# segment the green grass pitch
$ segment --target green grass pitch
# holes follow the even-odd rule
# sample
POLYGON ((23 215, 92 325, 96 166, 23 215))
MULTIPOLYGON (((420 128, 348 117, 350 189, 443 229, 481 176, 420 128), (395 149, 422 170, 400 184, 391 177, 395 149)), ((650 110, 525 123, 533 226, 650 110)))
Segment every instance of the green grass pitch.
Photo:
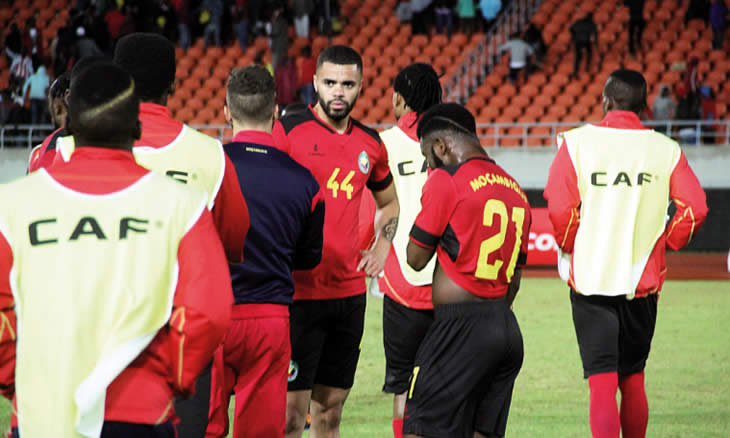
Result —
MULTIPOLYGON (((646 383, 650 414, 647 438, 730 437, 730 294, 730 283, 719 281, 671 281, 666 283, 660 298, 657 327, 646 373, 646 383)), ((523 335, 525 347, 524 365, 516 383, 506 436, 513 438, 554 437, 589 437, 587 383, 583 378, 571 317, 567 286, 559 280, 525 278, 514 307, 523 335)), ((362 352, 353 390, 346 404, 341 429, 342 437, 391 437, 392 397, 381 392, 384 370, 384 357, 381 332, 382 300, 368 296, 369 301, 362 352)), ((9 419, 9 402, 0 401, 0 430, 7 430, 9 419)))

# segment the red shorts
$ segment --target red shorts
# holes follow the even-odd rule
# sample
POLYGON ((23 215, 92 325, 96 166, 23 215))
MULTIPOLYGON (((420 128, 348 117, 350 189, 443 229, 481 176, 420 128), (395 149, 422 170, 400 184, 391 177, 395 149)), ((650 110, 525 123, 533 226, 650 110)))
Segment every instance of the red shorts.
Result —
POLYGON ((283 437, 286 418, 286 399, 288 372, 291 352, 289 334, 289 315, 288 306, 272 304, 242 304, 233 306, 232 324, 226 335, 223 344, 215 353, 212 370, 209 420, 205 437, 224 437, 228 435, 228 408, 231 393, 235 394, 235 413, 233 438, 248 436, 283 437))

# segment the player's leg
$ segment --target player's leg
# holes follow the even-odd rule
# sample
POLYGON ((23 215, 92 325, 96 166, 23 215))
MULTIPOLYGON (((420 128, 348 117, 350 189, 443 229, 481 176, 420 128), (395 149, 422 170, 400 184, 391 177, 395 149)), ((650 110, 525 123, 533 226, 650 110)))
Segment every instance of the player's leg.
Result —
POLYGON ((639 298, 623 303, 619 311, 620 323, 619 350, 619 385, 621 392, 620 416, 622 433, 624 438, 645 438, 648 421, 648 404, 644 384, 644 369, 648 357, 656 323, 657 307, 657 295, 652 295, 644 298, 639 298))
POLYGON ((385 295, 383 305, 383 339, 386 362, 385 381, 383 388, 384 392, 394 394, 393 415, 393 429, 395 438, 402 438, 403 420, 406 398, 410 377, 418 348, 433 320, 433 311, 409 309, 385 295))
POLYGON ((615 304, 619 300, 626 300, 622 297, 584 296, 571 290, 570 294, 574 324, 584 371, 584 377, 588 379, 590 391, 590 427, 594 438, 619 438, 620 430, 620 422, 616 396, 618 387, 619 333, 619 319, 615 304))
POLYGON ((284 435, 286 416, 286 389, 290 359, 290 349, 288 312, 286 306, 281 306, 281 315, 248 320, 246 335, 248 339, 245 357, 240 357, 237 380, 235 386, 235 405, 234 438, 255 437, 280 437, 284 435))
POLYGON ((301 437, 305 426, 317 369, 324 345, 326 334, 322 321, 328 318, 327 300, 296 300, 290 307, 290 328, 291 358, 288 370, 288 380, 286 400, 286 416, 285 437, 290 438, 296 438, 301 437))
MULTIPOLYGON (((234 370, 226 365, 225 357, 227 352, 225 347, 226 341, 230 342, 228 335, 223 345, 218 348, 214 354, 213 364, 211 374, 211 384, 210 407, 208 417, 208 423, 205 434, 205 438, 213 438, 224 437, 228 436, 229 422, 228 410, 231 393, 235 382, 235 375, 234 370)), ((230 327, 229 333, 234 332, 234 327, 230 327)))
POLYGON ((496 369, 485 377, 485 384, 486 388, 482 393, 477 395, 481 400, 474 417, 474 437, 480 438, 484 437, 493 438, 505 436, 508 417, 514 385, 523 363, 524 355, 524 347, 521 331, 515 316, 510 308, 504 308, 503 317, 507 324, 498 324, 489 331, 490 336, 497 336, 501 334, 506 340, 505 354, 490 357, 492 363, 487 363, 486 369, 496 369))
POLYGON ((332 310, 331 318, 321 356, 314 383, 310 408, 311 416, 310 437, 322 437, 339 436, 339 426, 341 419, 343 407, 354 381, 355 372, 359 358, 364 325, 366 301, 366 293, 341 299, 328 300, 332 310))

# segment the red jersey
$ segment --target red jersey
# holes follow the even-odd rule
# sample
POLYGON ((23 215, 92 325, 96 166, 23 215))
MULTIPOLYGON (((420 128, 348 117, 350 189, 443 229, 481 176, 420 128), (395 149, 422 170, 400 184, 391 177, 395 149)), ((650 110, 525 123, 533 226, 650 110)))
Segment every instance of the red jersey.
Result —
POLYGON ((422 208, 410 232, 410 240, 423 247, 436 250, 439 264, 451 280, 474 295, 485 298, 498 298, 506 295, 515 268, 524 266, 527 258, 529 229, 531 220, 529 203, 523 191, 513 178, 486 156, 472 157, 460 165, 440 168, 433 171, 424 186, 421 200, 422 208))
POLYGON ((390 186, 393 179, 388 166, 388 156, 377 132, 351 118, 345 133, 339 134, 318 118, 311 108, 305 112, 289 115, 275 124, 273 134, 275 147, 287 152, 298 162, 310 170, 322 189, 326 205, 325 212, 323 253, 320 265, 311 271, 298 271, 294 273, 295 285, 294 300, 343 298, 365 293, 365 272, 355 270, 360 259, 359 222, 359 210, 362 196, 366 187, 373 191, 382 191, 390 186))
MULTIPOLYGON (((105 420, 147 424, 161 423, 173 418, 172 401, 175 396, 191 394, 194 389, 197 376, 210 361, 214 350, 221 341, 230 323, 230 309, 232 305, 232 294, 230 280, 220 242, 216 237, 210 212, 205 211, 181 240, 177 253, 179 272, 173 302, 173 311, 167 327, 162 328, 146 349, 107 387, 105 420)), ((133 185, 150 172, 135 162, 132 154, 126 151, 101 148, 84 147, 77 150, 70 161, 53 167, 47 171, 59 183, 77 192, 98 195, 116 192, 133 185)), ((14 392, 16 318, 10 281, 14 258, 22 255, 13 253, 5 237, 0 233, 0 319, 8 323, 0 327, 0 388, 6 397, 13 398, 14 392)))
POLYGON ((29 164, 28 172, 31 173, 41 168, 46 168, 53 163, 56 155, 56 142, 58 138, 68 135, 66 132, 65 127, 61 127, 56 130, 47 137, 45 138, 37 152, 31 156, 29 164))

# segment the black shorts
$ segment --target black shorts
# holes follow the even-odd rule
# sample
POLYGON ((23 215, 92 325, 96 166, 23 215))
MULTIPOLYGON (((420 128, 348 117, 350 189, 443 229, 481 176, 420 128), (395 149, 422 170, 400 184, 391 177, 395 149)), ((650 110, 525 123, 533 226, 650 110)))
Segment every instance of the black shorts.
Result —
MULTIPOLYGON (((124 438, 128 437, 143 438, 176 438, 176 434, 175 427, 171 420, 162 424, 156 425, 140 424, 119 422, 105 421, 102 428, 100 438, 124 438)), ((12 438, 21 438, 17 428, 13 428, 11 434, 12 438)))
POLYGON ((643 371, 648 357, 655 328, 657 312, 657 295, 650 295, 646 297, 628 300, 623 296, 583 296, 571 289, 570 294, 574 324, 584 370, 584 377, 607 372, 618 372, 619 378, 643 371))
POLYGON ((431 326, 418 351, 408 393, 403 433, 431 437, 471 438, 475 430, 485 435, 504 436, 514 383, 523 362, 523 344, 520 329, 515 316, 503 300, 490 300, 485 302, 444 305, 435 307, 435 321, 431 326))
POLYGON ((412 372, 417 351, 434 318, 434 310, 426 310, 414 309, 404 306, 385 295, 383 305, 383 339, 386 361, 385 382, 382 390, 387 393, 400 394, 408 389, 410 377, 412 372))
POLYGON ((345 389, 352 387, 359 357, 364 325, 366 302, 366 293, 350 297, 327 300, 296 300, 290 307, 290 336, 292 351, 289 376, 288 391, 309 390, 316 384, 345 389))

